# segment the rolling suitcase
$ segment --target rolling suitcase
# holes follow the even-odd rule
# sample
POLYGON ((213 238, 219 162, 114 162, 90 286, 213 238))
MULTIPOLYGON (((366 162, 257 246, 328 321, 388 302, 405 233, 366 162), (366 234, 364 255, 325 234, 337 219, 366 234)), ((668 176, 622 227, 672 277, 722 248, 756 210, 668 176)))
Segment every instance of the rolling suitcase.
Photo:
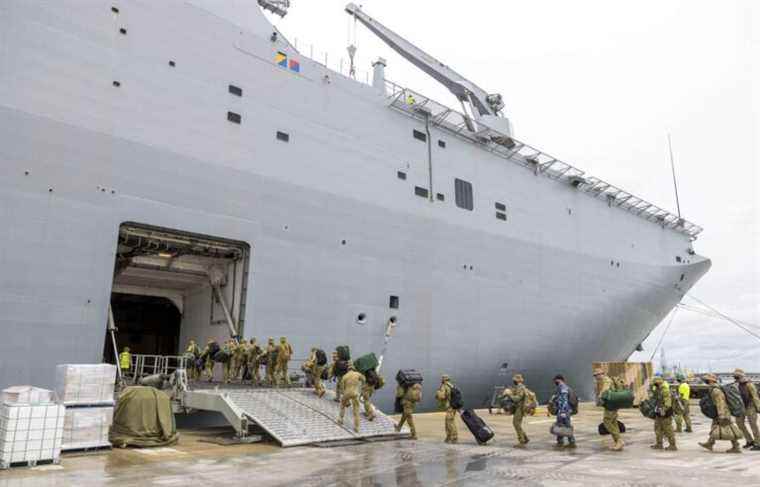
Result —
POLYGON ((478 443, 479 444, 484 444, 493 438, 494 432, 491 427, 486 424, 472 409, 465 409, 461 414, 461 418, 473 435, 478 443))

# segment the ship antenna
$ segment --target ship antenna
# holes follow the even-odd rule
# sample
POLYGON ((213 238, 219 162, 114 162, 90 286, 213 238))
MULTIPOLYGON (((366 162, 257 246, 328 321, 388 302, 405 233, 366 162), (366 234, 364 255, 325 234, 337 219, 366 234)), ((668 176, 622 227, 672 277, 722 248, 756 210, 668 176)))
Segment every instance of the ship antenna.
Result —
POLYGON ((669 132, 667 135, 669 151, 672 173, 676 201, 679 223, 681 220, 681 214, 677 183, 672 146, 671 134, 669 132))

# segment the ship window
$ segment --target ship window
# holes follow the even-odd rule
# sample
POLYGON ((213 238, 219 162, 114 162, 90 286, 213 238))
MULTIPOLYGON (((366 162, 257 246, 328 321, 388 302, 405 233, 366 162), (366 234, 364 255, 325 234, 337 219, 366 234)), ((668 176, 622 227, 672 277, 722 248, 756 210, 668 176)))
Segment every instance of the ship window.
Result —
POLYGON ((428 189, 417 186, 415 188, 415 194, 418 196, 427 198, 429 194, 428 189))
POLYGON ((228 88, 229 93, 235 95, 239 97, 242 97, 243 93, 243 89, 234 85, 229 85, 228 88))
POLYGON ((391 295, 389 301, 389 307, 392 309, 398 309, 399 307, 399 297, 397 296, 391 295))
POLYGON ((473 189, 471 183, 460 179, 455 179, 455 198, 457 207, 471 211, 474 209, 473 196, 473 189))
POLYGON ((360 313, 357 315, 356 322, 357 324, 362 325, 366 324, 367 320, 367 315, 364 313, 360 313))
POLYGON ((503 221, 506 221, 507 219, 506 213, 500 212, 496 212, 496 218, 503 221))
POLYGON ((121 85, 122 84, 118 81, 113 81, 113 86, 116 87, 120 87, 121 85))
POLYGON ((228 112, 227 117, 228 121, 232 122, 233 123, 240 124, 242 119, 241 115, 233 112, 228 112))
POLYGON ((289 142, 289 138, 290 138, 289 134, 284 132, 278 131, 276 135, 277 140, 279 140, 285 142, 289 142))
POLYGON ((507 211, 506 210, 506 208, 505 204, 497 202, 496 201, 495 206, 496 210, 503 212, 507 211))
POLYGON ((111 10, 112 12, 117 14, 119 13, 119 9, 115 6, 111 8, 111 10))
POLYGON ((446 148, 446 142, 442 140, 438 140, 438 146, 441 148, 446 148))
POLYGON ((122 35, 126 35, 127 33, 127 29, 123 28, 120 28, 120 32, 122 35))
POLYGON ((405 172, 399 171, 398 170, 397 175, 398 179, 402 180, 406 180, 407 176, 405 172))
POLYGON ((442 202, 445 201, 445 195, 441 193, 437 193, 437 200, 442 202))
POLYGON ((676 256, 675 259, 677 263, 681 263, 682 262, 682 258, 680 256, 676 256))
POLYGON ((685 274, 681 274, 680 279, 681 282, 684 281, 685 277, 685 274))
POLYGON ((414 131, 413 129, 413 135, 415 139, 425 142, 427 141, 427 135, 424 133, 420 131, 415 129, 414 131))

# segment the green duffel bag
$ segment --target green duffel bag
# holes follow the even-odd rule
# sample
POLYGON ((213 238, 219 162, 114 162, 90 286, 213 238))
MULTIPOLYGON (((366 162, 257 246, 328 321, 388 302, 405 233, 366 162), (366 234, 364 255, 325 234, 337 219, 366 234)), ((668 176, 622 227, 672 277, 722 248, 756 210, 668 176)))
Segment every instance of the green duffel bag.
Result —
POLYGON ((377 358, 374 353, 370 353, 357 358, 354 362, 354 368, 362 374, 366 374, 368 371, 376 369, 379 363, 377 358))
POLYGON ((602 406, 607 410, 613 411, 623 409, 632 408, 634 403, 634 396, 632 391, 628 389, 624 389, 620 390, 609 390, 604 393, 601 398, 602 400, 602 406))
POLYGON ((657 407, 656 399, 652 397, 644 400, 640 403, 639 408, 640 411, 643 416, 649 419, 655 419, 657 415, 656 411, 657 407))

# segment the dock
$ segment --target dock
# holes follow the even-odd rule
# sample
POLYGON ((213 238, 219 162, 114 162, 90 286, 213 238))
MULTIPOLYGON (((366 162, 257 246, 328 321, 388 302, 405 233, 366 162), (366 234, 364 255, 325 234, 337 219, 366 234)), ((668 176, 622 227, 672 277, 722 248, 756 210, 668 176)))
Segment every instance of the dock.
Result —
POLYGON ((64 455, 61 464, 0 472, 0 484, 4 487, 71 485, 79 487, 104 486, 196 485, 321 486, 388 486, 395 487, 448 485, 473 486, 518 484, 528 486, 666 486, 735 484, 740 485, 760 485, 760 452, 745 451, 741 456, 721 453, 730 446, 719 442, 714 453, 703 450, 696 443, 706 439, 710 423, 693 403, 694 434, 677 434, 679 452, 653 451, 649 447, 654 437, 652 421, 646 419, 635 409, 622 411, 620 417, 629 430, 624 436, 627 448, 621 453, 607 451, 604 438, 596 434, 602 411, 590 404, 582 404, 580 412, 574 419, 578 442, 577 450, 557 449, 548 431, 552 421, 542 409, 524 422, 531 441, 525 451, 512 448, 515 439, 511 424, 512 416, 489 415, 486 409, 477 412, 497 431, 494 440, 483 446, 478 446, 463 423, 459 422, 459 445, 443 444, 443 413, 416 414, 419 441, 404 439, 385 441, 367 439, 325 447, 305 446, 282 448, 273 440, 255 444, 223 445, 215 441, 219 436, 235 434, 232 428, 213 428, 198 430, 182 430, 180 442, 173 447, 141 450, 132 449, 64 455))

